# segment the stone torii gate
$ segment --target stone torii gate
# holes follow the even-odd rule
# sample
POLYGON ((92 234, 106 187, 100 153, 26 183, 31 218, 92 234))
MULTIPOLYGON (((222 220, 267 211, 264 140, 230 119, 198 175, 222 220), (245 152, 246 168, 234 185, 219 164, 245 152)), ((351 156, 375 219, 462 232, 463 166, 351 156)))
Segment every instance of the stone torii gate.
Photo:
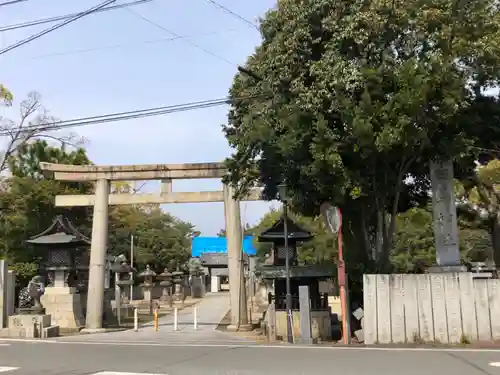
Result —
MULTIPOLYGON (((94 332, 102 329, 104 289, 105 259, 107 251, 108 225, 108 205, 162 204, 175 203, 224 202, 224 207, 227 241, 231 312, 231 324, 229 329, 244 330, 249 328, 247 312, 247 304, 241 258, 242 254, 242 230, 239 201, 235 200, 233 187, 225 184, 222 191, 186 192, 172 192, 172 179, 195 179, 222 178, 228 173, 223 163, 164 164, 152 165, 104 166, 81 166, 46 163, 40 163, 41 169, 56 180, 63 181, 95 182, 95 195, 56 195, 55 205, 60 207, 93 206, 93 218, 86 321, 86 330, 94 332), (161 189, 160 193, 142 194, 110 194, 110 181, 132 181, 134 180, 161 180, 161 189)), ((252 189, 244 200, 249 201, 261 200, 261 189, 252 189)))

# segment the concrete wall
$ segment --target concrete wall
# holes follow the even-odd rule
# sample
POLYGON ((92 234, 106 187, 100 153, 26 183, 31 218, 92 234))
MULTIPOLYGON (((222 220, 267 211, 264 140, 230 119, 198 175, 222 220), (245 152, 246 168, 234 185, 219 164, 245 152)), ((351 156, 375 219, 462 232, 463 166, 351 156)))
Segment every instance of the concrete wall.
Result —
POLYGON ((366 344, 402 343, 409 342, 464 343, 477 341, 500 340, 500 279, 473 279, 471 273, 440 273, 416 275, 409 274, 393 275, 364 275, 364 332, 366 344))

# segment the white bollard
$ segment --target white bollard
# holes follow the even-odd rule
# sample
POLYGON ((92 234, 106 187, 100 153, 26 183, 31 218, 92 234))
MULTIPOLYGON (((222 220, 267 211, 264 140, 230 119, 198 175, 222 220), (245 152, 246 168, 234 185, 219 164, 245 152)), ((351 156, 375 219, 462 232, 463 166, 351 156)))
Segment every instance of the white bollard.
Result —
POLYGON ((174 331, 177 331, 178 329, 178 308, 174 308, 174 331))
POLYGON ((198 325, 197 318, 197 308, 195 305, 194 307, 193 313, 194 317, 194 330, 197 330, 197 323, 198 325))
POLYGON ((137 332, 138 330, 138 308, 136 307, 134 307, 134 331, 137 332))

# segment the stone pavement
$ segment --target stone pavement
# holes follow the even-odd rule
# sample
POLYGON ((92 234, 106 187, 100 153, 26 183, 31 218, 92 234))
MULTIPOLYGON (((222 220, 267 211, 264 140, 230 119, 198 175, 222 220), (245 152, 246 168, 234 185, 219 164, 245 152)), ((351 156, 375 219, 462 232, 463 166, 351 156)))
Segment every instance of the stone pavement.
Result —
POLYGON ((34 342, 14 342, 0 349, 0 373, 4 372, 8 375, 210 375, 232 374, 237 375, 329 375, 335 374, 350 375, 421 375, 426 373, 444 375, 500 375, 500 368, 492 365, 500 361, 500 350, 493 350, 388 349, 356 348, 349 349, 330 347, 278 346, 259 346, 223 347, 151 345, 147 343, 138 343, 134 345, 123 345, 116 343, 102 343, 82 342, 78 343, 58 342, 34 342))
POLYGON ((216 329, 219 324, 229 310, 229 293, 208 293, 197 305, 183 309, 178 311, 178 331, 174 331, 174 320, 173 313, 159 318, 159 330, 155 331, 152 322, 142 325, 138 331, 131 330, 64 337, 52 339, 56 341, 87 342, 127 342, 131 343, 138 342, 146 342, 169 343, 174 345, 192 343, 199 344, 203 342, 209 344, 230 344, 253 343, 240 336, 225 332, 221 332, 216 329), (194 328, 194 311, 196 307, 198 324, 196 331, 194 328))

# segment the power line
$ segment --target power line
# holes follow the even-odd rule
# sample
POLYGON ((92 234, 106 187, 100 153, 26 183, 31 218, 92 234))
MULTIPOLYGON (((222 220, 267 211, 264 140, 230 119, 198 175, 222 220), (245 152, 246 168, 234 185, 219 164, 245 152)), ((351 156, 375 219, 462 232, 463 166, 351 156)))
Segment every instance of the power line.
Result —
POLYGON ((215 53, 180 35, 171 30, 168 29, 134 11, 130 9, 125 8, 125 10, 140 18, 146 22, 184 41, 199 49, 212 56, 222 61, 235 67, 239 66, 238 65, 219 55, 215 53))
MULTIPOLYGON (((259 93, 259 95, 231 98, 224 98, 173 105, 130 111, 114 113, 105 115, 86 117, 69 120, 57 121, 44 125, 29 125, 14 131, 21 134, 42 131, 51 131, 74 127, 78 127, 111 122, 121 121, 140 118, 163 115, 178 112, 183 112, 200 109, 224 105, 234 101, 246 100, 266 96, 259 93)), ((1 130, 0 136, 6 136, 11 135, 12 131, 6 130, 1 130)))
POLYGON ((1 3, 0 2, 0 7, 10 5, 16 4, 18 3, 28 1, 26 0, 12 0, 10 1, 5 2, 1 3))
MULTIPOLYGON (((52 23, 74 17, 81 13, 73 13, 71 14, 61 15, 47 18, 24 22, 16 24, 8 25, 0 27, 0 32, 4 32, 11 31, 23 28, 35 26, 48 23, 52 23)), ((126 3, 122 4, 114 5, 101 9, 96 10, 94 13, 103 12, 142 4, 147 3, 154 0, 136 0, 126 3)), ((28 1, 26 0, 15 0, 18 1, 28 1)), ((0 6, 3 5, 5 4, 0 4, 0 6)))
POLYGON ((9 46, 1 50, 0 51, 0 55, 4 54, 12 50, 28 43, 45 35, 62 27, 83 17, 92 13, 97 10, 101 9, 112 3, 116 2, 116 0, 108 0, 88 10, 83 12, 72 18, 51 27, 31 36, 9 46))
POLYGON ((251 21, 240 15, 223 5, 213 0, 204 0, 206 1, 218 8, 238 19, 246 24, 251 27, 256 29, 256 30, 260 31, 258 26, 254 23, 251 21))
POLYGON ((104 46, 94 47, 82 49, 76 49, 67 51, 55 52, 31 57, 30 59, 39 59, 55 57, 71 55, 91 52, 95 52, 109 50, 131 47, 135 47, 152 44, 169 42, 178 40, 184 38, 188 38, 206 36, 215 35, 228 32, 236 31, 236 29, 230 29, 224 30, 196 34, 188 35, 180 37, 175 37, 156 39, 134 42, 136 43, 126 43, 104 46))

